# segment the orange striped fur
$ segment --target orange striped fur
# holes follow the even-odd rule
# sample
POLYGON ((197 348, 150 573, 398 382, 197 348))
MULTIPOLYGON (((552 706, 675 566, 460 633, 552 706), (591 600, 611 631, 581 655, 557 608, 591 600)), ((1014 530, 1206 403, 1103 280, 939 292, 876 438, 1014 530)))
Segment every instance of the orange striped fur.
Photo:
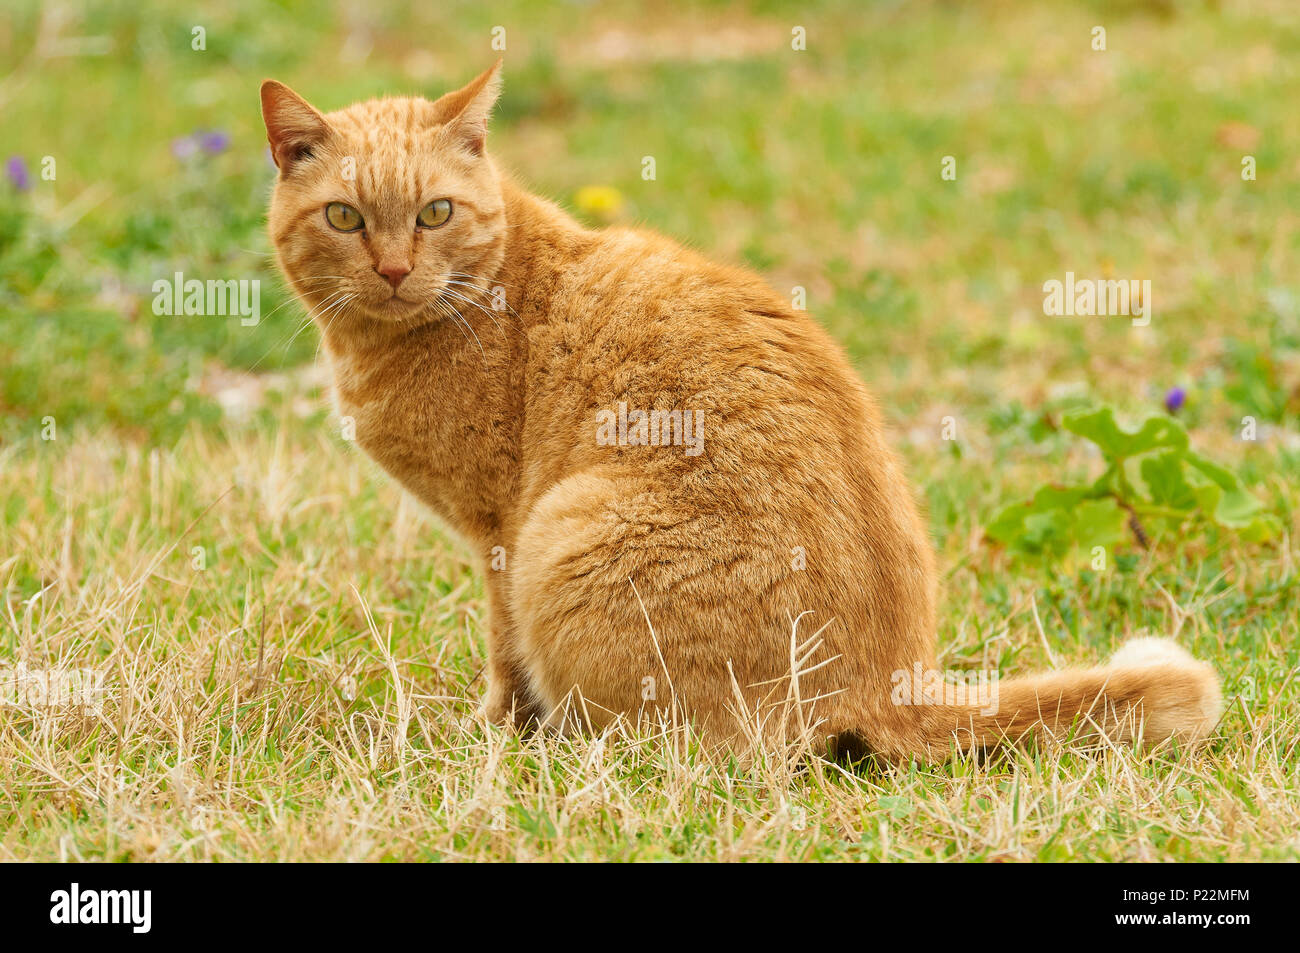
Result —
POLYGON ((898 673, 935 666, 936 573, 930 539, 875 403, 833 339, 750 272, 716 263, 648 230, 587 228, 502 175, 485 149, 487 118, 501 85, 495 68, 439 100, 385 98, 322 115, 281 84, 267 81, 261 91, 268 136, 280 171, 268 222, 281 268, 318 321, 332 368, 338 406, 369 455, 459 534, 481 559, 490 610, 486 714, 500 722, 595 725, 677 710, 721 743, 788 732, 792 699, 800 725, 830 739, 850 739, 889 758, 944 758, 952 750, 1080 725, 1128 740, 1140 723, 1147 739, 1204 740, 1219 717, 1220 691, 1214 671, 1167 641, 1148 640, 1126 648, 1108 666, 999 682, 996 707, 936 695, 898 702, 898 673), (667 445, 641 445, 599 434, 621 408, 670 421, 667 445), (365 218, 360 232, 336 231, 323 209, 344 202, 365 218), (439 198, 452 202, 451 219, 434 229, 416 227, 420 210, 439 198), (689 412, 703 439, 694 448, 678 438, 672 412, 689 412))

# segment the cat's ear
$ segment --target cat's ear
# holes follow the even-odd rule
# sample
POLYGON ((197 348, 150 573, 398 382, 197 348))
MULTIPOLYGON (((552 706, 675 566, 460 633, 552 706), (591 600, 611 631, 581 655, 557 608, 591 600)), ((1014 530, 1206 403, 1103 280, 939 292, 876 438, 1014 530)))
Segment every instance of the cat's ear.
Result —
POLYGON ((288 87, 274 80, 266 80, 261 87, 262 112, 273 159, 282 173, 288 172, 293 164, 311 155, 313 148, 324 142, 330 134, 330 127, 322 115, 288 87))
POLYGON ((461 89, 444 95, 434 103, 440 115, 452 117, 447 120, 444 133, 474 155, 482 155, 484 151, 489 114, 500 93, 502 60, 498 60, 493 66, 461 89))

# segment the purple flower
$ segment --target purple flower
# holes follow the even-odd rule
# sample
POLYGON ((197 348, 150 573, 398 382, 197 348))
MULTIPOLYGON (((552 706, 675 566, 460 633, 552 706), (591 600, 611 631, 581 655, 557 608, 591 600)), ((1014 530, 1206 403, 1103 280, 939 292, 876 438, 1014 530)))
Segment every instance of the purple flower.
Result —
POLYGON ((171 142, 171 151, 178 160, 185 161, 192 159, 201 152, 208 155, 217 155, 227 150, 231 141, 229 134, 219 130, 197 130, 189 135, 175 139, 171 142))
POLYGON ((16 189, 21 192, 29 191, 31 184, 30 175, 25 161, 21 156, 15 155, 8 158, 5 164, 5 172, 6 176, 16 189))
POLYGON ((198 145, 193 136, 174 138, 171 143, 171 150, 176 159, 184 161, 194 156, 198 149, 198 145))
POLYGON ((1180 387, 1174 387, 1167 392, 1164 399, 1164 405, 1168 412, 1172 414, 1176 413, 1184 404, 1186 400, 1186 391, 1180 387))
POLYGON ((230 137, 227 133, 217 130, 207 130, 196 133, 195 136, 201 149, 205 152, 213 155, 218 154, 226 150, 230 143, 230 137))

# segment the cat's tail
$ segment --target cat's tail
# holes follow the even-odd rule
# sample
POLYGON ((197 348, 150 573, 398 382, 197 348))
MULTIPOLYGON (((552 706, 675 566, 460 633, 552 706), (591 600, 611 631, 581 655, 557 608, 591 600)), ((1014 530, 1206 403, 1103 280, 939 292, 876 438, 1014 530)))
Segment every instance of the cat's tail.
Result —
POLYGON ((941 688, 942 701, 911 707, 911 727, 919 732, 925 755, 945 757, 955 744, 965 751, 1016 743, 1046 734, 1059 739, 1102 735, 1114 742, 1157 742, 1172 738, 1181 745, 1194 746, 1205 741, 1215 728, 1223 709, 1219 679, 1211 666, 1196 659, 1170 639, 1143 638, 1127 642, 1103 667, 1068 669, 1026 677, 955 689, 950 685, 941 688))

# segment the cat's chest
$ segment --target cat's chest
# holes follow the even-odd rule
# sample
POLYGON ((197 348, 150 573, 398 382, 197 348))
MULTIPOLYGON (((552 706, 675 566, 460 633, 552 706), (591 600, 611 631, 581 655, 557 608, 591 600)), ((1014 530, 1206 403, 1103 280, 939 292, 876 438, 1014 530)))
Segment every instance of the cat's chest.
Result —
POLYGON ((344 438, 351 439, 403 487, 467 538, 475 539, 492 530, 498 522, 502 494, 501 473, 491 441, 482 440, 484 407, 464 406, 453 391, 438 387, 436 381, 394 375, 382 383, 349 373, 346 365, 336 368, 334 398, 344 438))
MULTIPOLYGON (((336 383, 335 400, 344 439, 351 439, 366 453, 409 490, 422 498, 428 495, 434 482, 445 470, 445 455, 441 449, 447 445, 450 422, 431 408, 427 399, 397 388, 385 393, 359 393, 354 389, 336 383)), ((424 500, 432 505, 434 500, 424 500)))

